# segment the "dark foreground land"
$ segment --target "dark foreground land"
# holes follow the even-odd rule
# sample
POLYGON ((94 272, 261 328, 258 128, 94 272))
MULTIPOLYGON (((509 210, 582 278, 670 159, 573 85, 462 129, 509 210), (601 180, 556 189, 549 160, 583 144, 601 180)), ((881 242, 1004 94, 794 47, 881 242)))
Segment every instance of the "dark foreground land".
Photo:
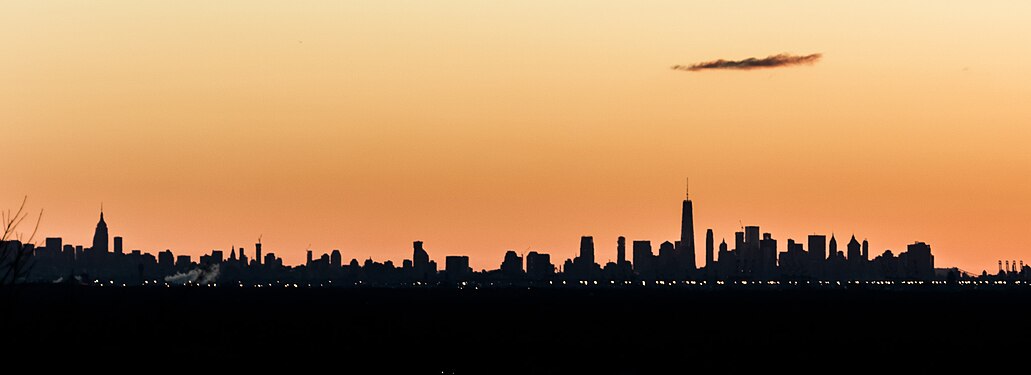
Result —
POLYGON ((1028 349, 1027 320, 1031 305, 1031 289, 959 290, 950 289, 880 290, 731 290, 715 291, 641 288, 621 289, 486 289, 268 288, 23 286, 3 291, 4 352, 10 355, 34 351, 106 357, 136 356, 175 363, 200 358, 257 363, 327 361, 343 368, 375 368, 392 373, 399 369, 430 370, 434 373, 649 373, 672 368, 777 366, 781 368, 807 367, 817 358, 849 366, 871 365, 890 357, 911 364, 990 357, 1000 346, 1013 345, 1028 349))

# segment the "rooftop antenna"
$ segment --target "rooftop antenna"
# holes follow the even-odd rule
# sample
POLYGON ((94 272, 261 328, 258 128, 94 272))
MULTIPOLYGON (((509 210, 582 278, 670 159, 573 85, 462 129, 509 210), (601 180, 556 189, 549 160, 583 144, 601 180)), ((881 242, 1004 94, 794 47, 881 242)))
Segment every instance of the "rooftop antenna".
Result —
POLYGON ((263 235, 264 234, 260 234, 258 238, 257 243, 259 244, 261 243, 261 239, 263 235))
POLYGON ((685 196, 686 197, 684 198, 689 200, 689 178, 686 178, 685 196))

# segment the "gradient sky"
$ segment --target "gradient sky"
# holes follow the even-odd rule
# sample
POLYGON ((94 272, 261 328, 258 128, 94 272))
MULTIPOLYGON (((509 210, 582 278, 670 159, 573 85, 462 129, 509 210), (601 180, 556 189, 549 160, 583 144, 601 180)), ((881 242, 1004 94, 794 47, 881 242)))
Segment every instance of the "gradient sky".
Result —
POLYGON ((938 266, 995 271, 997 259, 1025 259, 1031 216, 1031 4, 1026 1, 897 1, 863 2, 791 1, 505 1, 20 1, 0 2, 0 121, 6 177, 0 187, 0 207, 15 207, 26 194, 32 209, 45 208, 41 233, 88 245, 102 201, 112 234, 124 236, 127 248, 195 255, 242 244, 250 253, 257 236, 288 263, 301 263, 308 244, 317 254, 337 248, 348 258, 400 261, 411 256, 411 240, 424 240, 431 257, 441 263, 445 255, 468 254, 475 269, 496 269, 506 249, 546 251, 558 262, 575 255, 580 235, 595 235, 599 260, 614 259, 616 236, 660 242, 677 238, 684 177, 691 176, 698 244, 709 226, 730 241, 741 222, 772 232, 783 252, 787 238, 799 240, 814 232, 870 239, 873 255, 919 240, 931 244, 938 266), (816 65, 767 70, 679 72, 669 66, 709 60, 761 57, 782 52, 825 55, 816 65))

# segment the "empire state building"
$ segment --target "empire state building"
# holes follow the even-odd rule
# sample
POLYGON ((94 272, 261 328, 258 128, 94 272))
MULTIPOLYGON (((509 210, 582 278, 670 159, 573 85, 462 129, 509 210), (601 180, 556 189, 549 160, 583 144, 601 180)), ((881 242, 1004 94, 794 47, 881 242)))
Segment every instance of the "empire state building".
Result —
POLYGON ((103 215, 102 209, 101 211, 100 219, 96 227, 95 233, 93 239, 92 251, 98 251, 107 252, 109 243, 108 228, 103 215))

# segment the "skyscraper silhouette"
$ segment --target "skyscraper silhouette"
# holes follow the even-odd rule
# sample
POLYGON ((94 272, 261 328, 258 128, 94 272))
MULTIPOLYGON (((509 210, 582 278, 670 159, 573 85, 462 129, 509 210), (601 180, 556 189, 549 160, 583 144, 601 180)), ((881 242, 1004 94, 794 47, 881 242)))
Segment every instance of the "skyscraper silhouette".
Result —
POLYGON ((554 265, 551 263, 549 254, 542 254, 535 251, 531 251, 526 256, 526 270, 527 274, 531 279, 538 280, 542 280, 549 277, 554 274, 554 265))
POLYGON ((593 265, 595 262, 595 256, 593 238, 592 236, 582 236, 580 244, 580 257, 586 265, 593 265))
POLYGON ((619 236, 617 240, 617 264, 624 264, 626 261, 626 240, 624 236, 619 236))
POLYGON ((472 274, 472 270, 469 266, 469 256, 446 256, 445 261, 445 271, 450 280, 455 281, 461 281, 467 279, 472 274))
POLYGON ((823 260, 827 258, 826 243, 826 235, 808 235, 808 243, 809 253, 814 263, 822 262, 823 260))
POLYGON ((63 242, 62 238, 58 237, 49 237, 45 239, 45 247, 50 253, 55 254, 61 251, 63 247, 63 242))
POLYGON ((501 272, 507 277, 512 278, 521 276, 523 272, 523 257, 519 256, 514 250, 508 250, 505 255, 502 263, 500 267, 501 272))
POLYGON ((93 245, 92 247, 93 251, 107 252, 108 250, 109 239, 108 234, 108 228, 106 223, 104 219, 103 210, 101 210, 100 217, 99 221, 96 227, 93 239, 93 245))
POLYGON ((707 229, 706 236, 706 260, 705 267, 711 269, 714 265, 714 237, 712 229, 707 229))
POLYGON ((837 242, 835 237, 833 233, 829 242, 829 244, 828 259, 832 259, 836 257, 837 255, 837 242))
POLYGON ((689 185, 688 185, 682 207, 681 233, 679 242, 680 248, 677 252, 680 258, 681 267, 685 270, 689 272, 696 269, 695 251, 695 247, 693 227, 693 207, 692 202, 689 197, 689 185))
POLYGON ((256 265, 260 265, 262 262, 262 245, 259 237, 259 241, 255 244, 255 256, 254 261, 256 265))
POLYGON ((653 261, 654 255, 652 249, 651 242, 647 240, 636 240, 632 242, 633 270, 643 278, 649 278, 653 276, 653 261))
POLYGON ((413 268, 418 279, 425 279, 436 272, 435 265, 431 267, 431 264, 428 253, 423 247, 423 241, 413 241, 413 268))
POLYGON ((330 263, 331 267, 336 268, 338 268, 342 266, 342 257, 341 253, 338 249, 334 249, 331 254, 330 260, 331 259, 330 263))
POLYGON ((852 262, 860 261, 862 252, 861 250, 862 246, 855 237, 853 234, 847 246, 847 259, 852 262))

